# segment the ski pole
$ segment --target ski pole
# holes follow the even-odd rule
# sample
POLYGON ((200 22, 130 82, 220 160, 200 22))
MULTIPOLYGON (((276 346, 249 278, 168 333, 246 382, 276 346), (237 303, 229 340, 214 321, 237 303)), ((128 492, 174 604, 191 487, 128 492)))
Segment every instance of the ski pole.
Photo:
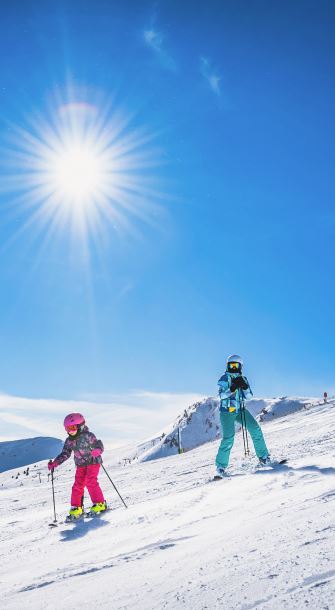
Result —
POLYGON ((243 439, 244 449, 244 453, 247 457, 250 453, 249 449, 248 438, 246 420, 245 409, 244 400, 241 396, 240 390, 239 392, 239 396, 242 407, 241 408, 241 420, 243 439))
POLYGON ((103 464, 102 462, 101 465, 105 473, 112 484, 115 490, 119 496, 125 507, 126 508, 128 508, 125 502, 119 492, 111 478, 108 473, 103 464))
POLYGON ((56 527, 57 525, 57 521, 55 504, 55 500, 54 485, 54 468, 52 468, 51 471, 51 475, 52 491, 53 499, 54 517, 54 521, 49 525, 56 527))
POLYGON ((249 455, 250 453, 248 439, 248 434, 247 430, 245 408, 244 404, 243 402, 242 413, 242 417, 244 420, 245 439, 245 455, 249 455))
POLYGON ((243 441, 244 455, 247 456, 247 452, 246 435, 246 431, 244 423, 244 419, 243 415, 244 415, 243 411, 243 407, 241 407, 241 422, 243 441))

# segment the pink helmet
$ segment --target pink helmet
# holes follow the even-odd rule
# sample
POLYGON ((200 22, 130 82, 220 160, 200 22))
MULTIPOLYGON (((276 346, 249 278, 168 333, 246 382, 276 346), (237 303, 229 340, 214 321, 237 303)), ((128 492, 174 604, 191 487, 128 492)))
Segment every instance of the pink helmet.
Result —
POLYGON ((68 426, 72 426, 75 425, 80 426, 85 424, 85 420, 83 416, 79 413, 72 413, 68 415, 67 415, 64 420, 64 426, 66 430, 68 426))

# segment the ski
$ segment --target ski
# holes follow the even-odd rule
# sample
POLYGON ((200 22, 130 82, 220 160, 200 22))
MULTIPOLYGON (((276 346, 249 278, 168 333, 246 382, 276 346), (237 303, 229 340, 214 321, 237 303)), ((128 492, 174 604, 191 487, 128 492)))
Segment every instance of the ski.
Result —
POLYGON ((280 460, 274 460, 270 463, 264 465, 260 463, 251 469, 248 470, 244 468, 242 473, 238 470, 224 474, 223 476, 218 475, 214 475, 213 477, 208 480, 211 482, 230 479, 235 476, 246 474, 255 474, 258 469, 269 468, 275 468, 282 465, 286 464, 288 461, 287 457, 280 460))
POLYGON ((211 482, 223 480, 227 480, 231 479, 231 478, 229 474, 227 474, 223 476, 218 475, 214 475, 210 480, 209 478, 209 482, 211 482))
MULTIPOLYGON (((98 513, 95 513, 90 511, 84 512, 78 517, 73 517, 69 515, 68 514, 63 522, 63 523, 68 525, 69 524, 75 524, 82 521, 87 518, 92 519, 102 516, 103 514, 112 510, 111 507, 107 506, 105 510, 98 513)), ((51 527, 58 527, 58 523, 49 523, 48 526, 51 527)))
POLYGON ((257 468, 266 468, 268 467, 273 468, 287 463, 288 462, 288 458, 284 458, 280 460, 274 460, 267 464, 258 463, 257 468))
POLYGON ((284 458, 274 463, 274 466, 286 464, 288 462, 288 458, 284 458))
POLYGON ((78 517, 72 517, 69 515, 68 514, 64 521, 65 524, 71 524, 79 522, 83 520, 85 516, 85 513, 83 513, 78 517))

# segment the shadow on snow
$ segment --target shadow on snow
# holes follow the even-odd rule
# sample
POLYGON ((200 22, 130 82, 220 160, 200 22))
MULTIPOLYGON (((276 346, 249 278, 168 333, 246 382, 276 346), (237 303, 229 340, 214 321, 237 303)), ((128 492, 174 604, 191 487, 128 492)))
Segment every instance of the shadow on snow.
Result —
POLYGON ((76 523, 71 523, 67 524, 65 529, 60 532, 61 536, 61 541, 64 542, 75 540, 83 537, 92 530, 101 528, 109 524, 109 522, 102 520, 100 517, 89 520, 82 519, 76 523))

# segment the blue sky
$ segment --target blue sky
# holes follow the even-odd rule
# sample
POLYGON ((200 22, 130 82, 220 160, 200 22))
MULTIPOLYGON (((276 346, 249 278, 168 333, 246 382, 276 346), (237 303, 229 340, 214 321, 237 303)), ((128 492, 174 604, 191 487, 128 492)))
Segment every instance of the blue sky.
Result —
POLYGON ((0 298, 0 388, 3 393, 18 396, 67 399, 103 397, 142 390, 156 394, 213 395, 228 354, 239 353, 245 358, 245 370, 257 395, 317 395, 324 391, 334 392, 334 194, 334 123, 335 79, 334 4, 326 1, 259 1, 158 2, 48 1, 23 2, 14 0, 1 10, 0 152, 1 156, 0 298), (19 129, 27 135, 40 126, 39 136, 59 114, 62 99, 65 106, 94 108, 95 119, 116 124, 127 116, 121 138, 136 136, 137 169, 133 170, 130 158, 126 172, 137 175, 139 194, 132 202, 129 192, 118 225, 103 220, 103 236, 92 227, 84 241, 70 235, 68 222, 53 225, 52 215, 45 216, 42 200, 37 200, 21 165, 19 129))

